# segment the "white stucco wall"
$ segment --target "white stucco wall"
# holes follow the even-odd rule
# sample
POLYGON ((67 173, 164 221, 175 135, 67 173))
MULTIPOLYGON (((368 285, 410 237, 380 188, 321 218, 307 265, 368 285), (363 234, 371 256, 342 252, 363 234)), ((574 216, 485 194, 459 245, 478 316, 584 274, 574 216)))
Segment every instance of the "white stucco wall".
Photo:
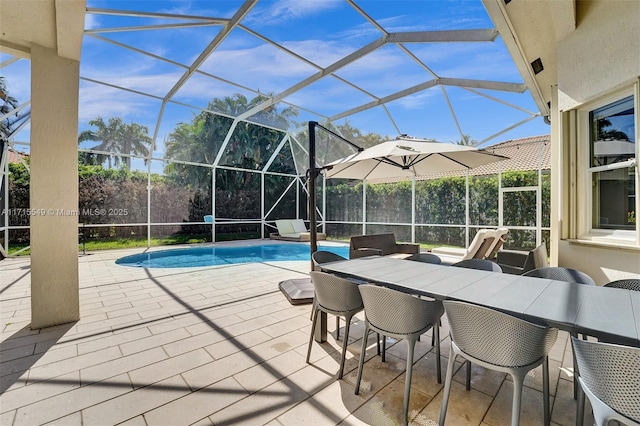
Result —
POLYGON ((565 38, 558 42, 558 71, 559 109, 565 111, 631 82, 640 75, 640 0, 595 0, 593 1, 579 1, 577 9, 577 28, 565 38))
MULTIPOLYGON (((558 110, 568 111, 613 93, 622 88, 631 88, 640 75, 640 1, 632 0, 613 1, 597 0, 577 2, 577 29, 558 42, 558 110)), ((571 267, 587 272, 599 285, 615 279, 640 277, 640 246, 589 241, 578 242, 579 235, 585 232, 588 203, 588 178, 584 172, 588 153, 574 122, 570 121, 565 114, 559 143, 568 147, 574 144, 573 148, 563 151, 567 153, 572 150, 577 153, 574 164, 578 171, 575 181, 571 179, 573 161, 569 158, 564 160, 556 170, 561 174, 559 181, 566 190, 560 197, 570 197, 575 206, 577 217, 572 217, 567 204, 560 199, 557 204, 560 209, 561 223, 569 224, 569 239, 559 240, 557 265, 571 267)))
POLYGON ((560 242, 559 252, 560 254, 559 265, 575 268, 586 273, 594 279, 597 284, 601 285, 614 280, 628 278, 636 278, 640 277, 640 250, 630 249, 620 247, 592 246, 564 240, 560 242))
POLYGON ((78 208, 78 173, 77 158, 79 62, 58 56, 55 50, 40 46, 31 45, 31 76, 32 94, 30 167, 31 173, 30 207, 38 213, 31 217, 30 235, 31 239, 31 292, 32 330, 79 320, 78 229, 78 218, 76 213, 78 208))

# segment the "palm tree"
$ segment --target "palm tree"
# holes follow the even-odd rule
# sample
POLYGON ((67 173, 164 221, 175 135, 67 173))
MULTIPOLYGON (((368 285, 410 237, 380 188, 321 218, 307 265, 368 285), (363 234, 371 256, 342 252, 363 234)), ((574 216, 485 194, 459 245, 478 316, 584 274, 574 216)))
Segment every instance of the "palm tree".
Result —
MULTIPOLYGON (((283 132, 252 123, 266 123, 278 127, 287 128, 293 117, 297 115, 297 110, 290 107, 280 111, 273 106, 260 111, 249 118, 252 122, 238 122, 221 159, 222 164, 250 170, 259 170, 265 165, 280 141, 285 136, 283 132)), ((170 160, 178 160, 209 164, 213 164, 234 121, 226 116, 204 111, 194 116, 192 123, 181 123, 165 139, 165 159, 170 160)), ((267 97, 260 95, 250 100, 240 93, 233 96, 213 99, 208 106, 209 110, 235 117, 266 101, 267 97)), ((179 181, 195 185, 202 181, 204 175, 202 168, 173 163, 166 166, 165 173, 179 176, 179 181)), ((229 181, 224 182, 225 187, 241 187, 249 184, 251 173, 245 173, 243 177, 236 173, 237 178, 233 182, 229 181)), ((230 179, 231 173, 224 173, 225 179, 230 179)))
POLYGON ((470 134, 464 134, 460 140, 456 141, 457 146, 458 145, 469 146, 474 146, 478 144, 477 140, 471 138, 470 134))
MULTIPOLYGON (((0 76, 0 115, 8 114, 17 107, 18 103, 17 99, 9 95, 6 83, 5 77, 0 76)), ((9 134, 12 122, 8 118, 0 121, 0 135, 3 141, 4 141, 9 134)))
MULTIPOLYGON (((89 121, 89 125, 96 127, 96 130, 85 130, 80 133, 78 137, 78 143, 86 141, 99 141, 100 143, 90 148, 94 150, 142 156, 148 158, 151 139, 148 135, 148 127, 135 123, 127 124, 119 117, 111 117, 106 124, 101 117, 97 117, 96 119, 89 121)), ((116 167, 122 160, 126 167, 130 169, 131 159, 129 156, 122 156, 114 155, 114 163, 116 167)), ((111 156, 103 155, 97 155, 98 162, 103 163, 106 157, 108 163, 108 167, 112 168, 111 156)))

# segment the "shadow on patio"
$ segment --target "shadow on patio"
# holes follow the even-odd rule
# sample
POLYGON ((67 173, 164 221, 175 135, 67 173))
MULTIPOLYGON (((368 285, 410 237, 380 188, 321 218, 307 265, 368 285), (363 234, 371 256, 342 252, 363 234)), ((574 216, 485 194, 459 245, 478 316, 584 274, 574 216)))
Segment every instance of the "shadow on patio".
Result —
MULTIPOLYGON (((21 268, 29 264, 28 258, 6 259, 0 274, 1 282, 11 283, 1 295, 3 317, 1 425, 40 424, 126 424, 130 425, 247 424, 297 425, 302 424, 396 424, 400 422, 404 383, 405 345, 389 338, 387 363, 375 355, 375 343, 371 335, 360 395, 354 395, 354 383, 363 330, 362 313, 353 321, 344 380, 336 381, 341 343, 335 341, 335 330, 330 328, 329 342, 313 346, 311 364, 304 363, 310 329, 309 306, 291 306, 277 288, 278 281, 305 276, 308 262, 259 263, 207 268, 146 270, 116 266, 113 261, 127 252, 111 251, 80 258, 82 319, 78 323, 39 330, 30 330, 29 276, 21 268)), ((464 372, 458 372, 453 385, 447 424, 498 425, 507 423, 510 413, 511 381, 504 376, 474 366, 471 392, 464 391, 464 372)), ((417 345, 410 413, 413 424, 437 424, 443 387, 435 381, 435 356, 429 333, 417 345)), ((572 398, 571 354, 566 335, 562 335, 551 354, 552 421, 563 426, 575 423, 575 403, 572 398)), ((526 380, 523 401, 522 424, 541 424, 542 415, 541 373, 537 370, 526 380)), ((441 333, 444 359, 448 355, 448 332, 445 319, 441 333)))

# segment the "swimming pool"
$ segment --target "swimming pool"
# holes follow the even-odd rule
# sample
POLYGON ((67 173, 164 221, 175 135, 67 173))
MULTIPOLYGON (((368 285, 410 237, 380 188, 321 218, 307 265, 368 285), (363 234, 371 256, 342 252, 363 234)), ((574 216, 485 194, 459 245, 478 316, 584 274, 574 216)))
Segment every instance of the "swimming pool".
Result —
MULTIPOLYGON (((115 264, 132 267, 155 268, 198 267, 245 263, 284 261, 310 260, 310 247, 306 244, 267 244, 263 245, 214 247, 215 246, 174 249, 158 251, 127 256, 117 260, 115 264)), ((330 251, 349 258, 349 248, 345 246, 333 246, 321 245, 317 249, 330 251)))

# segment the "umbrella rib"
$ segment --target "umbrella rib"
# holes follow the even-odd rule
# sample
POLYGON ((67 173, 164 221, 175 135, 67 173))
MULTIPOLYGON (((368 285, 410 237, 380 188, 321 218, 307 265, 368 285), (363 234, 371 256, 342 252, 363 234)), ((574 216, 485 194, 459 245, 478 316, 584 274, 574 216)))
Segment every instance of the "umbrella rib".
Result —
POLYGON ((461 162, 444 154, 439 154, 443 157, 448 159, 453 162, 462 166, 465 168, 469 169, 472 168, 468 166, 468 165, 461 162))
POLYGON ((408 164, 409 167, 412 167, 421 162, 427 159, 433 155, 435 154, 431 153, 422 157, 420 156, 415 156, 413 160, 413 161, 408 164))
POLYGON ((405 168, 405 166, 388 158, 384 157, 382 158, 373 158, 380 163, 384 163, 395 166, 399 168, 405 168))
POLYGON ((407 167, 412 167, 419 163, 420 162, 425 160, 433 155, 433 153, 432 153, 424 156, 425 157, 418 155, 414 156, 412 160, 407 165, 407 167))

